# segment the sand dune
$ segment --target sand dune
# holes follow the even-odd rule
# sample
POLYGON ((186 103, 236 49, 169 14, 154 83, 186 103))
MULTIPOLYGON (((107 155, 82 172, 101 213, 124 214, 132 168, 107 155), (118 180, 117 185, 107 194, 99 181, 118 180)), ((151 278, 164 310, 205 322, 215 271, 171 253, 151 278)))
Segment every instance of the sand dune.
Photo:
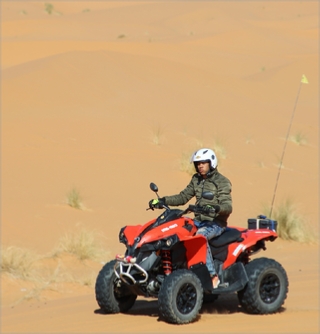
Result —
MULTIPOLYGON (((50 253, 63 234, 83 228, 100 233, 111 258, 124 249, 118 242, 118 230, 126 224, 141 224, 154 217, 154 213, 145 210, 153 195, 148 187, 150 182, 158 183, 160 195, 174 194, 183 189, 191 177, 181 170, 182 157, 202 145, 219 148, 219 169, 232 180, 234 209, 229 225, 246 226, 247 219, 260 214, 264 203, 270 204, 274 194, 281 156, 286 148, 274 206, 291 197, 297 210, 305 219, 317 239, 319 231, 319 161, 319 92, 319 4, 313 1, 247 2, 228 1, 148 2, 117 1, 83 2, 53 1, 50 15, 45 4, 37 1, 1 1, 2 162, 1 241, 3 246, 17 246, 32 250, 41 255, 50 253), (83 198, 84 211, 67 206, 66 195, 72 187, 78 188, 83 198), (300 135, 305 141, 299 145, 290 139, 300 135), (307 77, 309 84, 301 84, 302 74, 307 77), (291 124, 290 138, 286 144, 286 136, 291 124)), ((3 333, 44 332, 76 333, 81 332, 135 332, 206 332, 253 333, 260 332, 317 333, 319 316, 319 253, 317 244, 309 245, 277 239, 263 255, 275 258, 285 267, 289 275, 290 291, 283 312, 271 316, 255 317, 244 314, 238 306, 235 296, 219 299, 216 304, 204 307, 199 321, 187 326, 172 326, 159 321, 156 301, 139 299, 128 315, 99 315, 92 287, 76 282, 59 283, 57 290, 42 289, 38 295, 27 301, 23 297, 32 291, 33 283, 1 274, 2 321, 1 328, 3 333)), ((62 255, 58 259, 40 263, 49 270, 55 270, 58 263, 81 276, 97 274, 102 264, 98 262, 80 263, 72 257, 62 255)))

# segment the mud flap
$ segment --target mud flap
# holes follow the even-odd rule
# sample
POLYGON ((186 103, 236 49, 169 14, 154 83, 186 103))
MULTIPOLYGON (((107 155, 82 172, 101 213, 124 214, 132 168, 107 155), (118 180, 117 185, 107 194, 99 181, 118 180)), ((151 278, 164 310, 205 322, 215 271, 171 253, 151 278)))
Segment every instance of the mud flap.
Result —
POLYGON ((220 285, 215 289, 211 289, 211 293, 216 294, 222 294, 226 293, 235 292, 243 289, 247 283, 248 282, 248 278, 244 265, 240 262, 238 262, 234 264, 227 268, 223 271, 220 279, 221 281, 220 285))
POLYGON ((219 275, 221 281, 219 287, 213 290, 211 278, 208 270, 205 264, 201 263, 194 265, 189 268, 197 275, 201 282, 204 290, 206 293, 217 294, 222 294, 226 293, 235 292, 243 289, 248 281, 248 277, 244 266, 241 262, 237 262, 226 269, 219 275))
POLYGON ((191 266, 190 269, 191 270, 197 275, 200 280, 204 290, 206 291, 210 291, 212 288, 212 283, 210 275, 206 265, 203 263, 198 263, 198 264, 191 266))

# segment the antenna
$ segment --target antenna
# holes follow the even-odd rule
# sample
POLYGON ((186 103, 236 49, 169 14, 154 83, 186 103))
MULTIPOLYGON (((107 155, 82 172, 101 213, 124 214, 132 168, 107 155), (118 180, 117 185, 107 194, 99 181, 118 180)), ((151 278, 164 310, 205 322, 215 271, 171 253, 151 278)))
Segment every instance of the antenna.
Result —
POLYGON ((278 184, 283 161, 286 148, 288 139, 289 137, 291 126, 292 125, 295 112, 299 97, 301 89, 302 83, 307 84, 309 83, 305 75, 302 75, 302 79, 301 79, 299 87, 294 106, 286 137, 285 140, 284 147, 282 153, 282 155, 280 161, 275 187, 273 195, 269 217, 272 218, 272 212, 276 194, 278 184))

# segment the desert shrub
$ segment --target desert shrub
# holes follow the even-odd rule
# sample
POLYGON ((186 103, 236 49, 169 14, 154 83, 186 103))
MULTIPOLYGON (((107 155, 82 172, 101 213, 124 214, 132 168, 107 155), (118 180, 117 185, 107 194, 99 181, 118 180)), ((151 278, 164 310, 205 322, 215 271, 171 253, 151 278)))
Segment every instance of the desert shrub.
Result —
POLYGON ((84 260, 97 260, 101 263, 104 263, 110 259, 110 253, 102 248, 99 242, 99 234, 93 231, 90 232, 83 229, 81 231, 67 234, 60 239, 57 246, 49 253, 41 256, 30 250, 13 246, 1 248, 1 275, 8 276, 10 280, 18 280, 23 279, 26 285, 22 293, 22 297, 13 302, 14 305, 26 300, 47 298, 42 295, 48 291, 59 293, 66 291, 65 284, 78 284, 92 288, 94 287, 96 275, 96 270, 92 268, 92 263, 84 262, 84 260), (76 257, 80 260, 75 267, 69 265, 70 255, 76 257))
POLYGON ((297 145, 305 145, 307 143, 307 139, 306 135, 301 132, 298 132, 293 135, 289 137, 289 140, 297 145))
POLYGON ((272 215, 272 219, 276 220, 278 223, 278 227, 277 232, 280 238, 285 240, 289 240, 306 243, 314 242, 315 238, 312 230, 306 219, 302 215, 297 212, 297 207, 291 199, 287 199, 277 207, 276 207, 272 215))
POLYGON ((194 165, 191 161, 190 163, 191 156, 194 151, 192 152, 183 152, 181 157, 180 164, 180 169, 182 172, 186 172, 187 174, 192 175, 196 172, 194 166, 194 165))
POLYGON ((8 247, 1 247, 1 272, 10 274, 15 277, 23 279, 27 279, 33 276, 33 264, 38 260, 39 256, 32 251, 14 246, 8 247))
POLYGON ((50 3, 45 3, 45 10, 50 16, 54 11, 54 6, 50 3))
POLYGON ((66 252, 74 255, 81 261, 88 260, 86 259, 96 260, 106 255, 103 249, 99 244, 97 240, 97 233, 93 232, 84 229, 78 232, 70 233, 65 234, 60 240, 57 247, 56 254, 58 254, 62 252, 66 252))
POLYGON ((67 193, 67 204, 73 208, 78 209, 83 209, 82 197, 81 196, 79 190, 74 187, 67 193))
POLYGON ((220 139, 218 138, 214 140, 214 144, 212 146, 213 151, 216 153, 218 159, 218 163, 220 161, 221 163, 221 159, 226 159, 227 155, 227 151, 224 142, 220 139))

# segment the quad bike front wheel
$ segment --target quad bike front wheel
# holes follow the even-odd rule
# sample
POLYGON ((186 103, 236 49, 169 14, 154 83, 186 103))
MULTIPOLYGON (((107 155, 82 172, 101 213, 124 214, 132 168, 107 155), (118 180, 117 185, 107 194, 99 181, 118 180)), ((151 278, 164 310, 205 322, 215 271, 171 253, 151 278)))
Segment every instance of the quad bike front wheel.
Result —
POLYGON ((167 322, 177 324, 184 324, 192 322, 197 318, 203 303, 203 289, 200 281, 194 273, 186 269, 182 269, 173 272, 173 273, 166 277, 160 289, 158 297, 159 311, 161 317, 167 322))
POLYGON ((238 298, 242 307, 247 313, 254 314, 269 314, 277 312, 281 307, 283 305, 288 293, 288 278, 285 270, 279 263, 272 259, 264 258, 260 258, 248 263, 245 267, 249 281, 244 289, 238 292, 238 298))
POLYGON ((114 266, 117 260, 113 260, 104 265, 97 277, 95 287, 96 299, 98 304, 103 311, 107 313, 113 313, 126 312, 134 305, 137 295, 131 293, 125 283, 124 283, 118 278, 116 276, 114 272, 114 266))

